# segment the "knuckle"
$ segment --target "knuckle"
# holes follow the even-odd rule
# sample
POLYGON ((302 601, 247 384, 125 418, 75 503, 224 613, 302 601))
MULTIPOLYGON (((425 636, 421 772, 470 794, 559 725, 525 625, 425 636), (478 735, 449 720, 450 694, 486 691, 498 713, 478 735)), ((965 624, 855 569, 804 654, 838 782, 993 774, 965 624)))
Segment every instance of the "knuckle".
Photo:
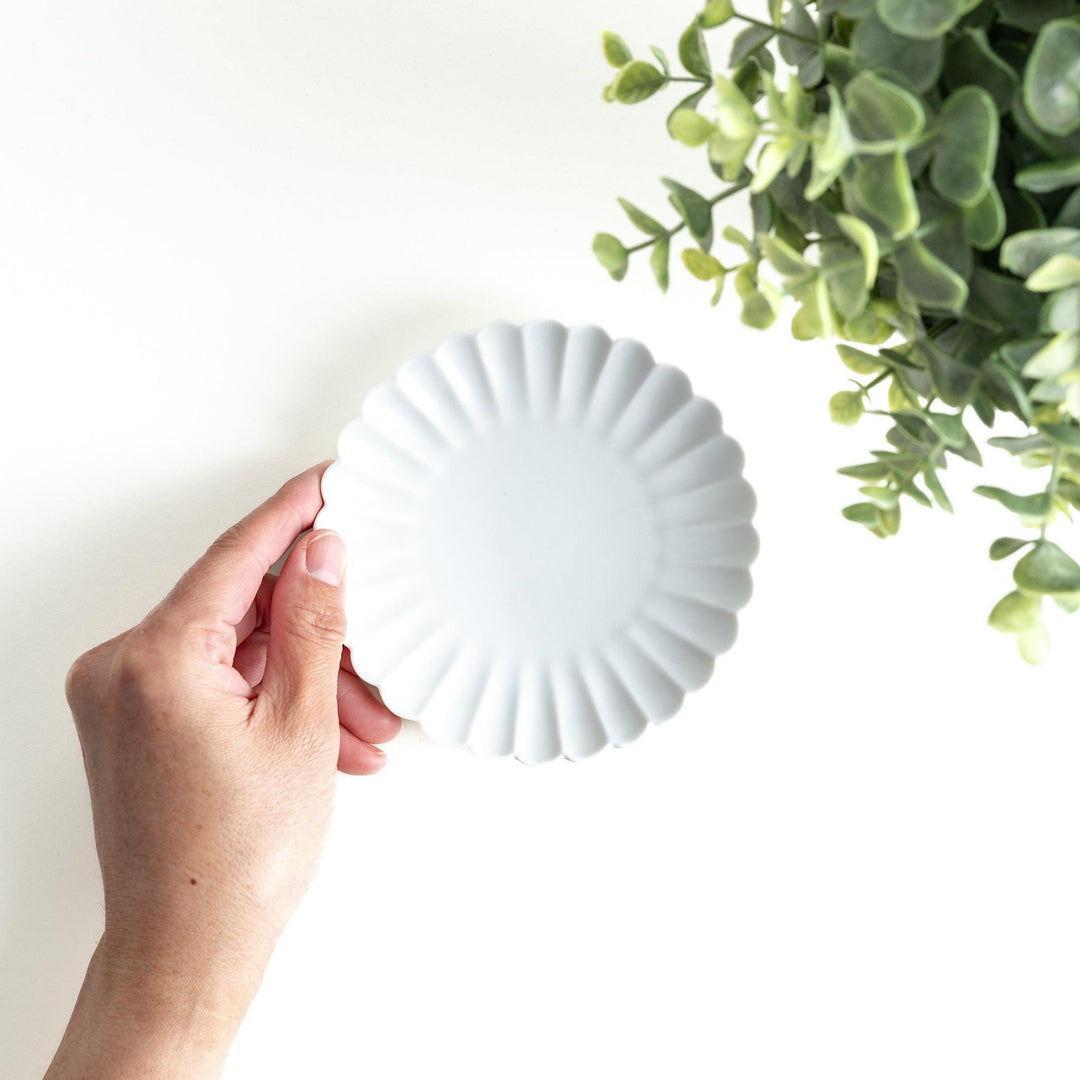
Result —
POLYGON ((298 607, 294 624, 298 635, 316 644, 341 646, 345 635, 345 616, 340 607, 325 604, 309 603, 298 607))
POLYGON ((151 649, 139 643, 124 642, 117 650, 109 673, 108 688, 110 697, 119 701, 144 698, 154 678, 157 667, 155 658, 151 649))
POLYGON ((93 650, 80 655, 70 666, 65 676, 65 695, 70 708, 75 709, 83 705, 89 697, 98 675, 98 662, 93 650))
POLYGON ((210 546, 210 551, 232 550, 239 546, 243 546, 244 540, 243 531, 239 523, 235 523, 227 528, 210 546))

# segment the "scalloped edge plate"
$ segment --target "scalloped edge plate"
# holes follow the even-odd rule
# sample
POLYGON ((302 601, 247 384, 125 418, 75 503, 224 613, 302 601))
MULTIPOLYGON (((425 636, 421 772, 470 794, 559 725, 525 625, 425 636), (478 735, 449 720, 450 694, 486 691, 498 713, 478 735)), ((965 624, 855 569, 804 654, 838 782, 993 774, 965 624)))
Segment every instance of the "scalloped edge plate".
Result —
POLYGON ((687 692, 703 687, 737 634, 736 612, 751 598, 750 565, 758 552, 753 491, 742 475, 744 457, 713 404, 693 394, 688 378, 674 366, 658 365, 640 341, 611 338, 597 326, 540 321, 520 326, 502 321, 445 339, 432 353, 412 358, 364 397, 360 415, 340 432, 337 459, 323 475, 324 506, 314 525, 341 533, 349 552, 346 588, 347 641, 357 673, 401 717, 417 721, 434 740, 536 764, 563 756, 578 761, 609 745, 624 746, 678 711, 687 692))

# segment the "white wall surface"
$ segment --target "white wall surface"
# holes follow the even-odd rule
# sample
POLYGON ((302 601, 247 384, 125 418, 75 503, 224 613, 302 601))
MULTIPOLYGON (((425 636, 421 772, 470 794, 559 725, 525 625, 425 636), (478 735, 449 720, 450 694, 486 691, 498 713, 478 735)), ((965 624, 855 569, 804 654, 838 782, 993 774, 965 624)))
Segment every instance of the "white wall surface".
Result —
POLYGON ((0 458, 5 486, 0 629, 0 1073, 15 1080, 41 1075, 61 1032, 102 918, 81 758, 63 699, 62 676, 76 653, 136 622, 215 536, 293 473, 327 456, 365 390, 407 356, 495 317, 596 321, 684 367, 747 449, 747 474, 759 491, 762 550, 738 644, 678 717, 625 750, 535 769, 432 747, 408 729, 380 777, 340 780, 337 814, 321 874, 281 944, 226 1070, 229 1080, 306 1077, 725 1078, 732 1080, 1075 1077, 1080 1070, 1080 912, 1077 663, 1080 622, 1056 619, 1054 659, 1036 672, 984 620, 1008 584, 1008 570, 985 559, 987 543, 1013 526, 992 504, 968 495, 974 470, 949 469, 957 516, 911 510, 901 536, 884 544, 838 517, 853 488, 832 470, 863 458, 875 431, 830 427, 826 402, 846 376, 829 349, 742 329, 731 305, 709 309, 706 287, 681 275, 662 298, 640 265, 621 286, 608 281, 588 251, 596 228, 628 233, 615 194, 662 213, 661 174, 707 182, 700 156, 666 140, 658 101, 630 109, 601 103, 600 30, 615 27, 641 52, 652 41, 672 48, 694 3, 456 0, 424 5, 352 0, 190 0, 186 3, 36 0, 0 12, 0 458))

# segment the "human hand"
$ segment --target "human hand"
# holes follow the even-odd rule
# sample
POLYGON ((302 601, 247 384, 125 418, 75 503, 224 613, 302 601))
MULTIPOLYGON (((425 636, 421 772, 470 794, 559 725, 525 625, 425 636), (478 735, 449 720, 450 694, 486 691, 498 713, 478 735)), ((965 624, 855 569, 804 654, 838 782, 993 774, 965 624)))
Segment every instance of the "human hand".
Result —
POLYGON ((401 722, 380 704, 357 677, 343 648, 342 578, 345 553, 340 537, 323 530, 300 539, 276 580, 266 571, 312 523, 321 504, 320 480, 325 464, 304 472, 218 540, 138 626, 79 657, 68 674, 67 692, 84 754, 105 893, 105 930, 49 1078, 95 1075, 104 1061, 110 1077, 216 1076, 281 931, 314 874, 327 831, 337 770, 373 774, 385 761, 375 745, 396 735, 401 722))

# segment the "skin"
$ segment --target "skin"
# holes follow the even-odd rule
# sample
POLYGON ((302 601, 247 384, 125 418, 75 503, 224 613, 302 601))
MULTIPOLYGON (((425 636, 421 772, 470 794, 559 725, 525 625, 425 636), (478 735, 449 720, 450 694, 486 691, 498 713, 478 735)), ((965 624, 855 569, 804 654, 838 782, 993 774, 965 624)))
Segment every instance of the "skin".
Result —
POLYGON ((345 626, 341 582, 345 552, 339 536, 326 530, 305 534, 321 506, 320 481, 326 462, 296 477, 217 541, 139 625, 78 657, 67 677, 67 694, 83 751, 104 888, 105 925, 67 1030, 45 1080, 217 1077, 280 934, 315 873, 328 828, 337 771, 363 775, 381 770, 386 758, 376 745, 396 736, 401 724, 358 680, 343 642, 345 626), (266 573, 300 535, 278 579, 266 573))

